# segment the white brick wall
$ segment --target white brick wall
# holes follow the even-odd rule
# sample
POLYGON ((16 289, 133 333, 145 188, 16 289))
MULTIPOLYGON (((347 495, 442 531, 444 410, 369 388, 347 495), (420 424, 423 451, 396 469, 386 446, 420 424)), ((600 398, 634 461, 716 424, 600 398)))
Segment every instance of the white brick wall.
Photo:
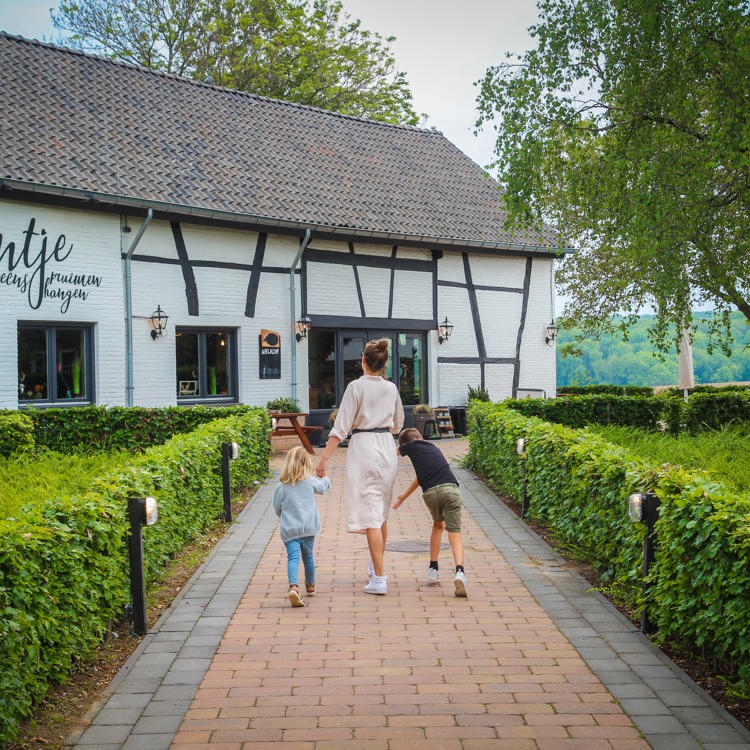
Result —
MULTIPOLYGON (((254 319, 244 315, 250 270, 192 267, 198 290, 200 316, 189 316, 183 277, 169 221, 152 221, 135 252, 172 263, 132 261, 134 404, 161 406, 175 404, 175 327, 188 326, 236 329, 238 334, 239 394, 242 402, 263 405, 271 398, 292 395, 292 358, 296 354, 296 392, 304 409, 307 403, 307 341, 294 342, 289 301, 290 277, 288 273, 264 273, 260 279, 254 319), (281 333, 282 375, 280 380, 258 379, 258 337, 263 327, 281 333), (153 341, 149 318, 159 304, 169 317, 167 335, 153 341)), ((130 218, 131 233, 120 234, 120 216, 0 200, 0 274, 8 271, 9 243, 15 243, 18 260, 30 218, 36 218, 36 231, 46 230, 49 255, 59 235, 64 234, 70 254, 62 263, 49 262, 46 270, 101 276, 101 286, 88 288, 88 300, 72 300, 69 309, 62 313, 59 301, 46 299, 36 311, 14 286, 0 283, 0 409, 17 407, 17 324, 19 320, 86 322, 94 325, 96 400, 100 404, 119 405, 127 404, 124 277, 121 255, 133 241, 143 219, 130 218)), ((429 402, 444 405, 464 405, 468 386, 480 386, 480 366, 475 364, 436 363, 438 357, 478 357, 478 349, 468 292, 465 288, 438 286, 438 322, 447 316, 454 325, 453 337, 440 346, 435 330, 428 333, 429 402)), ((544 389, 552 396, 555 388, 555 349, 544 343, 544 329, 551 317, 549 281, 551 262, 534 258, 530 300, 521 350, 520 387, 544 389)), ((308 312, 312 315, 360 316, 360 309, 352 265, 310 263, 306 263, 308 312)), ((477 290, 477 300, 489 357, 514 357, 522 299, 521 293, 477 290)), ((258 233, 180 224, 189 259, 252 265, 258 233)), ((433 318, 433 273, 401 270, 395 273, 393 317, 413 319, 433 318)), ((470 255, 474 284, 522 288, 526 262, 524 258, 470 255)), ((387 269, 360 267, 358 271, 367 317, 387 317, 391 274, 387 269)), ((263 266, 288 269, 299 249, 300 237, 268 235, 263 266)), ((513 366, 486 365, 486 384, 494 400, 511 395, 513 366)), ((438 279, 466 283, 461 253, 448 251, 438 262, 438 279)), ((391 246, 355 243, 355 253, 390 257, 391 246)), ((430 250, 399 247, 397 257, 432 261, 430 250)), ((311 247, 350 255, 346 242, 313 241, 311 247)), ((301 277, 295 276, 295 316, 301 315, 301 277)), ((40 235, 31 247, 33 258, 41 246, 40 235)))

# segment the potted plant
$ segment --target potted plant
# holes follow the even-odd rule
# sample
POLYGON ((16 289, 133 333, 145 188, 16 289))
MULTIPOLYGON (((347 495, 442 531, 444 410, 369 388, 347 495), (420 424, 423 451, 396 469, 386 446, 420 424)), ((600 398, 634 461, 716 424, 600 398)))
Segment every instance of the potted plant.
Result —
POLYGON ((412 410, 412 415, 415 428, 424 436, 426 422, 431 421, 435 419, 433 408, 427 404, 420 403, 415 405, 412 410))
POLYGON ((300 407, 297 400, 289 397, 280 397, 275 399, 268 401, 266 407, 269 412, 296 413, 300 413, 300 407))

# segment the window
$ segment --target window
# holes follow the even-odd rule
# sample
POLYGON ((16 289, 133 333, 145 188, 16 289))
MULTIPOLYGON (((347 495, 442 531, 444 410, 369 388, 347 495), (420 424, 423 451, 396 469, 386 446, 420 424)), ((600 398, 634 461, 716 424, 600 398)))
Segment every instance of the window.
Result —
POLYGON ((50 404, 93 403, 93 339, 91 326, 61 325, 23 323, 18 325, 18 385, 19 401, 28 406, 50 404))
POLYGON ((236 331, 178 328, 176 332, 176 395, 178 401, 215 400, 226 400, 237 401, 237 379, 236 331))

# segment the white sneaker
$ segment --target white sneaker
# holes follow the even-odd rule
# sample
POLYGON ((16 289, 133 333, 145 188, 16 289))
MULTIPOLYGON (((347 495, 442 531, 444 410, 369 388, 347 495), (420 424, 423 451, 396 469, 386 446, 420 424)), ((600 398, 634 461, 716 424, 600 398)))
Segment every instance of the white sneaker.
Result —
POLYGON ((439 582, 439 570, 431 567, 429 567, 426 574, 425 579, 426 583, 433 584, 439 582))
POLYGON ((370 581, 375 574, 375 571, 374 566, 371 560, 369 560, 367 566, 367 576, 368 582, 370 581))
POLYGON ((387 590, 387 576, 379 576, 373 575, 369 582, 362 590, 366 593, 380 595, 385 595, 387 590))
POLYGON ((456 597, 467 597, 466 586, 466 577, 463 571, 456 572, 454 580, 455 594, 456 597))

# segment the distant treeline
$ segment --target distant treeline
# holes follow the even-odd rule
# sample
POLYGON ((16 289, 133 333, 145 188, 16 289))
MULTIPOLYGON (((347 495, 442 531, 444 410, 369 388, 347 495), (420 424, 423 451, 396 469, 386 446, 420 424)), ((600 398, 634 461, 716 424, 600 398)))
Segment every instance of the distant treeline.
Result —
MULTIPOLYGON (((675 351, 661 359, 648 338, 648 329, 653 323, 653 316, 642 316, 631 330, 629 340, 624 342, 621 337, 606 335, 599 340, 587 339, 580 345, 581 356, 562 356, 560 352, 565 345, 572 343, 575 332, 561 330, 558 336, 557 381, 559 386, 605 383, 619 385, 676 385, 678 381, 678 355, 675 351)), ((700 384, 750 381, 750 326, 739 312, 732 315, 732 331, 734 339, 730 358, 717 349, 708 355, 707 313, 697 313, 694 322, 693 355, 695 383, 700 384)))

